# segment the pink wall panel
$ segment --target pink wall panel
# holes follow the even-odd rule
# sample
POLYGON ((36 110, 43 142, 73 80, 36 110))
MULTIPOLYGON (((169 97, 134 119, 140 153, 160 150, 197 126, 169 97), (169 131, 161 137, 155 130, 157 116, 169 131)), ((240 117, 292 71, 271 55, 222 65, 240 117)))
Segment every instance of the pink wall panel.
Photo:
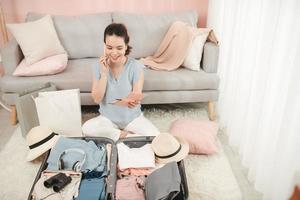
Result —
MULTIPOLYGON (((199 13, 198 26, 201 27, 205 27, 206 25, 208 5, 208 0, 0 0, 1 5, 4 12, 5 18, 7 23, 12 23, 23 22, 27 13, 30 12, 34 12, 51 14, 68 15, 86 14, 91 13, 100 12, 121 11, 134 13, 153 14, 169 12, 176 11, 195 10, 199 13)), ((3 41, 0 41, 0 46, 2 46, 1 43, 3 41)))
POLYGON ((4 11, 7 22, 23 22, 27 12, 31 11, 36 12, 54 14, 71 15, 93 13, 93 12, 114 11, 121 11, 137 13, 161 13, 171 11, 178 11, 189 10, 194 9, 198 11, 199 15, 199 26, 204 27, 206 24, 207 13, 208 7, 208 0, 0 0, 4 11))

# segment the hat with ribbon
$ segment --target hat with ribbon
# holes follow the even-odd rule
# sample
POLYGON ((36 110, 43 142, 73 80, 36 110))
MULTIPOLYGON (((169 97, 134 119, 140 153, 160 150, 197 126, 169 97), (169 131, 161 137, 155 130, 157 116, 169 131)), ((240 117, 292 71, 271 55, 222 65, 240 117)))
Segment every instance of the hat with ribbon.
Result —
POLYGON ((50 128, 43 126, 36 126, 29 131, 26 137, 26 141, 29 148, 29 151, 27 157, 27 161, 31 161, 35 159, 53 147, 56 143, 60 137, 61 136, 53 132, 50 128))
POLYGON ((188 154, 189 150, 189 146, 187 142, 182 138, 180 137, 174 136, 168 133, 160 133, 159 135, 154 138, 151 145, 156 157, 156 161, 159 163, 168 163, 174 161, 178 162, 179 161, 185 158, 188 154))

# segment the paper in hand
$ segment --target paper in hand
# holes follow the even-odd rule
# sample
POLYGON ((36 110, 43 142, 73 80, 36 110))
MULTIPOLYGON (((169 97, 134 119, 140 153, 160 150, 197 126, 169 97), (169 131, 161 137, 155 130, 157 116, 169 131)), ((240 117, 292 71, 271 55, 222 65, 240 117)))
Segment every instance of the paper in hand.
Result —
POLYGON ((139 92, 130 92, 127 97, 126 97, 122 99, 114 99, 116 100, 110 103, 113 104, 117 102, 122 100, 123 102, 127 102, 127 104, 123 106, 128 106, 128 103, 131 102, 139 102, 143 99, 145 95, 143 93, 139 92))

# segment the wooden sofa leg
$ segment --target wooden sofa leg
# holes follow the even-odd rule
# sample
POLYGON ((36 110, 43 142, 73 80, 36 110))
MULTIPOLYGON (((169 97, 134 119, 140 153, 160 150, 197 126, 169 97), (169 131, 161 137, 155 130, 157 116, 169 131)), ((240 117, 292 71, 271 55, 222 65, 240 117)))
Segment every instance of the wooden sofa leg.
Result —
POLYGON ((208 103, 208 115, 210 120, 213 121, 216 119, 216 115, 215 110, 214 102, 210 101, 208 103))
POLYGON ((17 115, 16 106, 14 105, 11 106, 11 110, 10 121, 11 125, 16 125, 17 123, 17 115))

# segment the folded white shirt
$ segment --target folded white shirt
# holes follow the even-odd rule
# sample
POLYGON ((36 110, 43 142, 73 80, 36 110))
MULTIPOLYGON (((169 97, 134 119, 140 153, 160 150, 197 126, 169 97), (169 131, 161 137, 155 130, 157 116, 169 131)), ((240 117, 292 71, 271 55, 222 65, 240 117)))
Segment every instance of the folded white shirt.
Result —
POLYGON ((119 169, 122 170, 129 168, 154 168, 155 166, 155 156, 150 144, 147 144, 139 148, 131 148, 124 144, 125 143, 120 143, 118 144, 117 144, 119 163, 119 169))

